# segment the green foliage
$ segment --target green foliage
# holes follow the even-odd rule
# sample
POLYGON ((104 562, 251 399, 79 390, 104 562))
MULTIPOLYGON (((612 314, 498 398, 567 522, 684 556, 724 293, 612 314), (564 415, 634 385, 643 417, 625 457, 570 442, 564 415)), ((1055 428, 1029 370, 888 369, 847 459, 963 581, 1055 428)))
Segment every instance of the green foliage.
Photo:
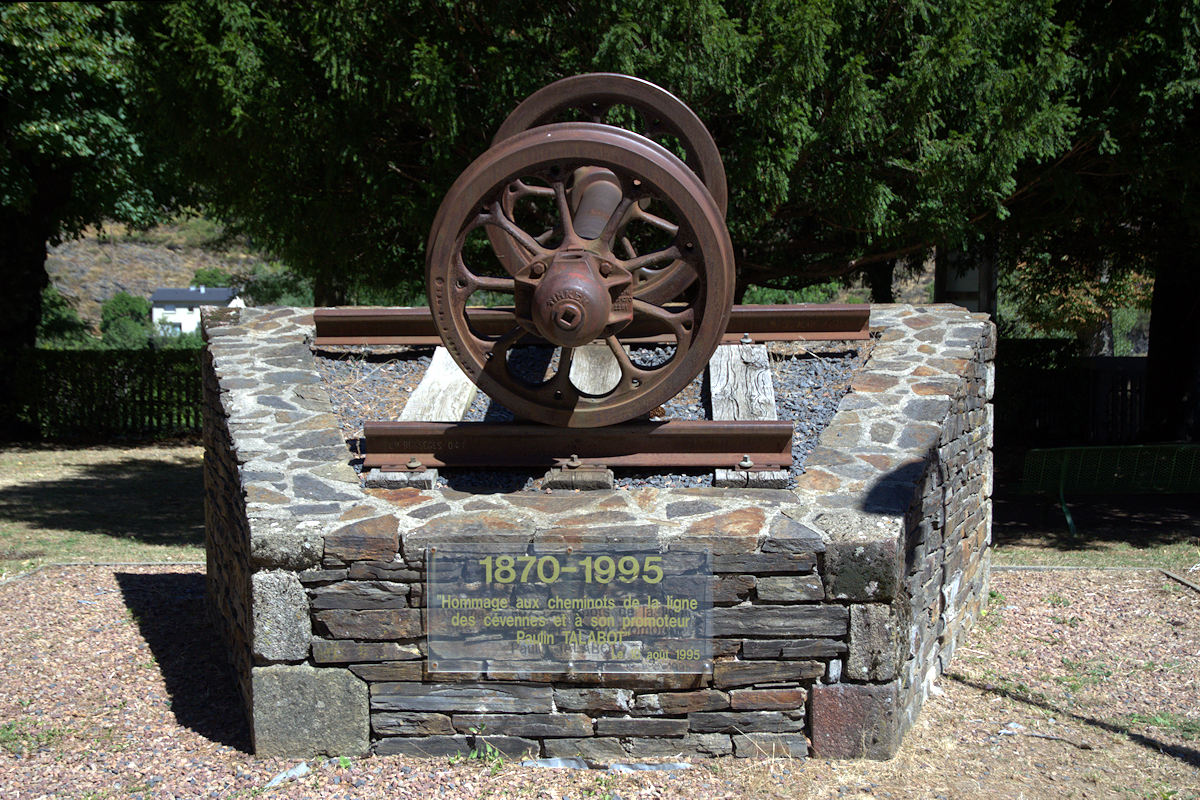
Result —
POLYGON ((192 286, 220 287, 225 288, 233 286, 233 276, 226 271, 219 268, 211 267, 205 267, 195 271, 190 284, 192 286))
POLYGON ((470 728, 471 733, 475 735, 476 741, 475 748, 469 753, 469 758, 480 761, 488 767, 490 774, 497 775, 503 768, 505 761, 503 753, 483 737, 483 726, 470 728))
POLYGON ((1149 309, 1153 282, 1144 259, 1137 260, 1143 270, 1132 269, 1128 259, 1120 267, 1104 259, 1098 262, 1061 250, 1056 246, 1070 243, 1047 241, 1045 250, 1024 253, 1003 275, 1000 282, 1002 330, 1006 333, 1023 337, 1070 336, 1086 342, 1100 325, 1108 322, 1111 309, 1125 307, 1149 309))
MULTIPOLYGON (((27 348, 36 345, 42 291, 49 285, 45 268, 46 246, 80 234, 86 226, 114 220, 142 226, 153 220, 161 211, 153 190, 164 186, 159 175, 149 169, 140 144, 129 123, 130 71, 133 41, 123 24, 121 3, 18 3, 0 4, 0 178, 0 274, 4 283, 0 298, 0 351, 27 348)), ((13 382, 0 378, 0 406, 7 403, 17 386, 13 382)))
POLYGON ((124 292, 118 292, 101 306, 101 322, 102 342, 105 347, 112 349, 141 349, 149 346, 154 334, 150 327, 151 304, 146 298, 134 296, 124 292))
POLYGON ((411 295, 423 282, 423 246, 436 208, 455 176, 485 148, 506 113, 534 90, 562 76, 591 71, 621 71, 657 82, 682 97, 711 128, 725 158, 732 191, 729 224, 749 282, 791 289, 942 240, 967 238, 978 220, 1001 214, 1017 188, 1013 173, 1018 161, 1050 159, 1063 148, 1076 117, 1059 95, 1069 67, 1069 27, 1054 19, 1049 1, 998 0, 993 4, 826 0, 770 0, 734 5, 708 0, 633 0, 622 4, 414 0, 402 9, 356 0, 307 5, 206 0, 192 4, 141 4, 134 9, 142 83, 137 88, 161 152, 200 192, 205 203, 313 281, 318 302, 338 302, 402 286, 411 295))
MULTIPOLYGON (((1151 275, 1161 278, 1165 271, 1194 270, 1200 231, 1200 158, 1194 144, 1200 120, 1200 2, 1176 0, 1148 5, 1115 7, 1092 0, 1058 3, 1054 18, 1075 31, 1071 68, 1064 96, 1076 110, 1077 123, 1069 145, 1053 162, 1023 165, 1016 178, 1023 188, 1015 195, 1002 261, 1016 272, 1015 309, 1037 333, 1055 329, 1086 339, 1118 308, 1149 309, 1151 275)), ((1170 313, 1188 315, 1185 308, 1170 313)))
POLYGON ((148 344, 155 349, 178 350, 199 350, 205 345, 201 333, 197 331, 179 334, 165 331, 158 331, 149 339, 148 344))
POLYGON ((103 333, 102 338, 103 346, 110 349, 123 350, 141 349, 149 346, 153 334, 146 325, 137 322, 127 317, 119 317, 112 322, 103 333))
POLYGON ((781 290, 758 286, 749 286, 742 301, 747 304, 781 304, 804 303, 826 303, 833 302, 838 293, 844 288, 838 280, 832 280, 821 283, 805 286, 793 291, 781 290))
POLYGON ((118 320, 127 319, 136 323, 148 326, 150 315, 151 305, 148 299, 123 292, 118 292, 102 304, 101 311, 101 332, 107 332, 118 320))
POLYGON ((21 757, 36 749, 52 747, 70 730, 65 728, 35 726, 27 717, 16 720, 0 723, 0 747, 13 755, 21 757))
POLYGON ((84 348, 95 344, 96 340, 87 324, 79 317, 78 313, 66 298, 51 284, 42 293, 41 318, 38 328, 38 347, 54 349, 67 349, 84 348))
POLYGON ((52 242, 77 234, 87 225, 114 219, 140 224, 150 223, 157 214, 142 168, 141 147, 128 125, 127 100, 131 92, 129 57, 134 42, 124 28, 120 6, 80 3, 15 3, 0 7, 0 107, 5 135, 0 140, 0 205, 6 213, 32 215, 52 242))
POLYGON ((249 306, 281 305, 286 306, 310 306, 314 304, 313 288, 310 280, 295 273, 277 263, 257 263, 249 274, 236 277, 235 284, 241 284, 240 295, 249 306))
POLYGON ((1128 726, 1143 725, 1168 729, 1185 740, 1192 741, 1200 739, 1200 721, 1187 716, 1168 711, 1149 714, 1137 713, 1129 715, 1124 719, 1128 726))
POLYGON ((1139 345, 1144 345, 1148 338, 1149 314, 1148 310, 1125 307, 1114 309, 1111 314, 1114 346, 1113 355, 1120 357, 1134 356, 1145 352, 1144 348, 1139 350, 1139 345))

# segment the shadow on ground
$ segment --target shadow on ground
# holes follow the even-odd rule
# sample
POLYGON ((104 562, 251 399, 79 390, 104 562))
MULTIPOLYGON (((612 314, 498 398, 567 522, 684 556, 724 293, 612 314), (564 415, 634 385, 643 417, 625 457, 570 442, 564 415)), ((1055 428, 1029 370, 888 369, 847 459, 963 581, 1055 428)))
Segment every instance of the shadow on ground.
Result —
POLYGON ((946 673, 945 677, 963 685, 972 687, 984 692, 1008 698, 1052 712, 1061 717, 1070 717, 1080 722, 1109 732, 1126 736, 1130 741, 1154 751, 1168 755, 1196 768, 1200 768, 1200 751, 1190 747, 1163 741, 1131 730, 1128 726, 1072 712, 1055 704, 1038 699, 1022 692, 1015 691, 973 680, 952 671, 946 673))
POLYGON ((119 461, 72 467, 72 474, 61 478, 20 484, 0 489, 0 522, 22 522, 48 530, 79 531, 133 539, 150 544, 203 544, 203 467, 198 463, 181 464, 149 458, 130 457, 119 461))
POLYGON ((250 752, 250 736, 233 675, 217 636, 206 617, 204 575, 197 573, 172 573, 150 574, 115 573, 116 578, 126 604, 151 650, 164 677, 172 711, 178 723, 211 740, 246 752, 250 752))
POLYGON ((1104 543, 1123 542, 1135 548, 1148 548, 1193 540, 1200 536, 1200 495, 1112 495, 1067 497, 1067 504, 1075 523, 1078 534, 1072 537, 1058 500, 1040 496, 1019 495, 1004 487, 998 487, 993 500, 993 543, 999 546, 1029 542, 1035 539, 1044 546, 1062 550, 1080 550, 1104 543))

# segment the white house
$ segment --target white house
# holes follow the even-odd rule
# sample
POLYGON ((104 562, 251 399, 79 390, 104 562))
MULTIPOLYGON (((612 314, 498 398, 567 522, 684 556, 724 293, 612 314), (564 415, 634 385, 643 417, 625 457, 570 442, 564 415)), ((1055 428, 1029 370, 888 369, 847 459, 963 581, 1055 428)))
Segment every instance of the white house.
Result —
POLYGON ((165 333, 181 334, 194 332, 198 329, 200 321, 200 307, 206 305, 214 305, 222 307, 244 307, 244 302, 237 296, 236 289, 198 286, 185 288, 162 288, 154 291, 150 298, 152 307, 151 311, 152 323, 156 329, 165 333))

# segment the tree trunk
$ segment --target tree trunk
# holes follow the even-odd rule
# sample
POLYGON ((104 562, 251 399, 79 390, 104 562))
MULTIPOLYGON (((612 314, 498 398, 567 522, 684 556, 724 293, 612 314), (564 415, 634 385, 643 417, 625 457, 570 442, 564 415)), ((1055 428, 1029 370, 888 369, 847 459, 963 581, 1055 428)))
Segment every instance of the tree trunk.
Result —
POLYGON ((1196 320, 1200 318, 1200 249, 1195 238, 1172 232, 1157 265, 1152 300, 1147 377, 1146 432, 1151 441, 1198 441, 1200 432, 1200 347, 1197 340, 1196 320))
POLYGON ((347 305, 348 289, 343 275, 323 271, 315 277, 313 282, 314 304, 319 307, 327 307, 347 305))
POLYGON ((990 235, 963 250, 954 250, 943 247, 938 248, 936 254, 934 301, 954 303, 976 312, 986 312, 996 317, 996 293, 997 273, 995 267, 997 244, 995 235, 990 235))
POLYGON ((897 261, 892 259, 884 261, 875 263, 868 266, 865 271, 871 289, 871 299, 873 303, 895 303, 893 289, 894 275, 897 261))
POLYGON ((1109 357, 1114 355, 1114 336, 1111 318, 1111 313, 1105 319, 1099 322, 1090 330, 1082 335, 1082 350, 1085 356, 1100 357, 1109 357))
POLYGON ((25 439, 35 434, 19 423, 16 415, 22 380, 28 380, 30 376, 19 374, 18 367, 26 352, 35 346, 38 326, 41 314, 41 293, 49 282, 45 268, 46 252, 46 227, 28 216, 4 210, 0 212, 0 274, 3 278, 3 289, 0 293, 0 438, 7 440, 25 439))

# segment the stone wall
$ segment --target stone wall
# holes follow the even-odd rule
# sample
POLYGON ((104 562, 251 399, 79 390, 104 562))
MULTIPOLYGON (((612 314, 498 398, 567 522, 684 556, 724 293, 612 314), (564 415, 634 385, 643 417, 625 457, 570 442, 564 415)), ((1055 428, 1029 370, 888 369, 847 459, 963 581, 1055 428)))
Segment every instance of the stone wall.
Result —
POLYGON ((301 310, 244 310, 205 318, 211 360, 205 433, 210 596, 240 675, 258 753, 291 755, 389 753, 440 755, 473 749, 481 736, 508 755, 582 756, 594 762, 691 755, 891 756, 986 594, 990 506, 993 327, 986 319, 950 306, 876 306, 871 327, 881 332, 870 360, 815 448, 794 490, 666 489, 472 495, 451 490, 361 489, 311 359, 311 315, 301 310), (665 552, 703 548, 713 552, 713 669, 702 675, 620 675, 513 672, 511 666, 479 660, 470 673, 430 674, 423 637, 425 548, 499 538, 520 542, 633 542, 665 552))

